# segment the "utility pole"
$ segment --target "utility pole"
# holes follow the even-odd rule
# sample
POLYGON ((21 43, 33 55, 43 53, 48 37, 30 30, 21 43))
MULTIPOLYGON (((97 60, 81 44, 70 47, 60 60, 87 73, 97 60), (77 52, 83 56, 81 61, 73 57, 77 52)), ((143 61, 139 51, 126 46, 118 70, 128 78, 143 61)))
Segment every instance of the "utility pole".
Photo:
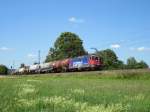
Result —
POLYGON ((10 68, 10 73, 11 75, 14 71, 15 67, 15 62, 14 59, 10 68))
POLYGON ((15 61, 13 59, 12 68, 13 69, 15 69, 15 61))
POLYGON ((38 54, 38 62, 40 65, 41 58, 41 54, 40 56, 41 51, 39 49, 38 54))

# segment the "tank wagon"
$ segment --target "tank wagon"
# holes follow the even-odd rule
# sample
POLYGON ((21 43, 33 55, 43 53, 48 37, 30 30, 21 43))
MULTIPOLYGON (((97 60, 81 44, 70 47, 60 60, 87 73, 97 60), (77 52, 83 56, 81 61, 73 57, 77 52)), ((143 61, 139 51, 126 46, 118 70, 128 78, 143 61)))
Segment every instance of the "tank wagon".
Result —
POLYGON ((70 59, 63 59, 65 60, 61 60, 55 61, 53 63, 53 72, 62 72, 60 71, 66 72, 70 69, 69 68, 70 59))
POLYGON ((17 74, 24 74, 22 73, 30 74, 41 73, 62 72, 76 71, 93 70, 100 69, 102 65, 102 62, 100 58, 95 55, 83 55, 85 56, 80 56, 78 57, 65 59, 51 62, 39 64, 31 65, 27 67, 21 68, 17 70, 17 74))
POLYGON ((53 69, 52 63, 42 63, 44 64, 40 64, 39 67, 39 72, 42 73, 50 73, 53 69))

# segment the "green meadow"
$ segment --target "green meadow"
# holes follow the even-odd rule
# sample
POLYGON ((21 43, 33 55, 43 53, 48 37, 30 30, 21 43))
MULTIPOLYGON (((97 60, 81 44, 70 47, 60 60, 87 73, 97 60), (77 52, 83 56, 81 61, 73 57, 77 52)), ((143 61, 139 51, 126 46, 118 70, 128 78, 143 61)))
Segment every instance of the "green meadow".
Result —
POLYGON ((150 112, 150 70, 122 70, 124 71, 118 70, 120 71, 104 71, 88 72, 66 73, 47 74, 33 75, 11 76, 0 76, 0 112, 150 112))

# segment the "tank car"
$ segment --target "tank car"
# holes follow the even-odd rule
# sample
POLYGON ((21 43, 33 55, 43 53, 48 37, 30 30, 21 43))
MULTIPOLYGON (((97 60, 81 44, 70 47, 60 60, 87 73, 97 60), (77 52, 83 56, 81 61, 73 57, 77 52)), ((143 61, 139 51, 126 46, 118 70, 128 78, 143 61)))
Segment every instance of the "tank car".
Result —
POLYGON ((53 68, 53 66, 51 62, 49 63, 44 63, 40 64, 39 70, 40 68, 40 73, 48 73, 52 72, 53 68))
POLYGON ((29 73, 40 73, 40 65, 38 64, 34 64, 36 65, 30 65, 29 68, 29 73))
POLYGON ((64 72, 68 71, 69 67, 69 65, 70 59, 66 59, 62 60, 54 61, 52 65, 53 65, 54 69, 54 72, 64 72))

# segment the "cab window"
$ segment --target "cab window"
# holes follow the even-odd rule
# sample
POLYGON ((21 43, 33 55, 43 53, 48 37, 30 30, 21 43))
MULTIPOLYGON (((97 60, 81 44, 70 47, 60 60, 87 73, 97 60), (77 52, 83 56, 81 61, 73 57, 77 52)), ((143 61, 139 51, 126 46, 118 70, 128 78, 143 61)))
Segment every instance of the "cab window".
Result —
POLYGON ((95 60, 95 58, 96 57, 92 56, 92 60, 95 60))
POLYGON ((95 57, 95 60, 98 61, 100 59, 97 57, 95 57))

